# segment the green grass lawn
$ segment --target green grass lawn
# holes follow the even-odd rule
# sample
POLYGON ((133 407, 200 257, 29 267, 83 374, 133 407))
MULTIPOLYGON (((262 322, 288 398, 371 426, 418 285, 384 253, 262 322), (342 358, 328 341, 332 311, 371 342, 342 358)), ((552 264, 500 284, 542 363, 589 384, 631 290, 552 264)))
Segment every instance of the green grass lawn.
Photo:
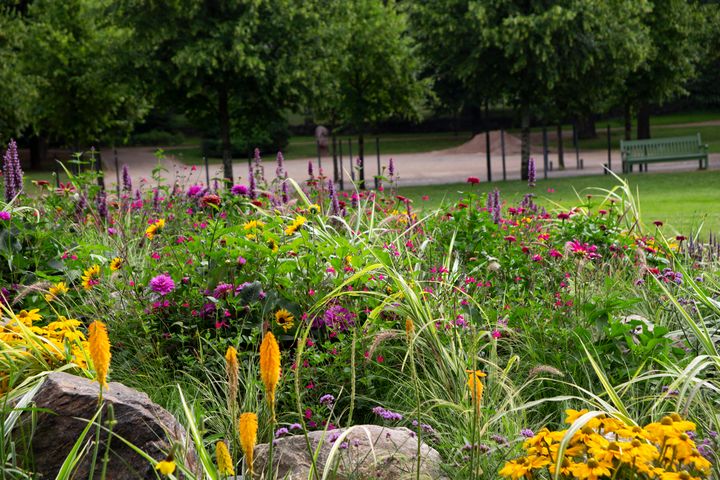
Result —
MULTIPOLYGON (((658 220, 665 222, 664 233, 669 236, 680 232, 686 235, 702 227, 702 237, 707 238, 709 232, 720 232, 720 171, 632 174, 625 177, 640 199, 642 221, 653 229, 652 222, 658 220)), ((483 195, 493 188, 499 188, 503 199, 511 203, 518 203, 526 193, 534 193, 537 197, 536 202, 550 209, 560 206, 567 208, 588 203, 587 194, 592 194, 591 204, 597 206, 605 194, 592 188, 611 189, 619 183, 613 176, 587 176, 571 178, 540 180, 535 188, 529 188, 525 182, 515 181, 476 185, 471 190, 483 195)), ((470 184, 451 184, 400 188, 399 193, 413 199, 416 207, 428 209, 439 205, 443 200, 453 202, 461 198, 461 192, 471 191, 470 184), (423 195, 429 195, 429 200, 422 200, 423 195)))
MULTIPOLYGON (((432 133, 398 134, 379 135, 380 139, 380 150, 383 155, 391 154, 424 152, 451 148, 463 144, 471 138, 470 132, 459 132, 457 136, 452 133, 432 133)), ((297 136, 290 138, 288 146, 283 153, 285 159, 313 158, 317 156, 317 152, 314 138, 310 136, 297 136)), ((169 149, 166 153, 174 155, 181 161, 187 164, 199 164, 203 161, 199 147, 169 149)), ((357 137, 342 136, 338 139, 343 141, 342 150, 345 159, 349 152, 348 140, 352 138, 352 151, 354 156, 358 155, 357 137)), ((376 143, 375 136, 370 136, 365 139, 365 154, 369 157, 376 155, 376 143)), ((265 152, 262 156, 273 158, 277 152, 265 152)), ((220 159, 212 158, 209 162, 218 163, 220 159)))

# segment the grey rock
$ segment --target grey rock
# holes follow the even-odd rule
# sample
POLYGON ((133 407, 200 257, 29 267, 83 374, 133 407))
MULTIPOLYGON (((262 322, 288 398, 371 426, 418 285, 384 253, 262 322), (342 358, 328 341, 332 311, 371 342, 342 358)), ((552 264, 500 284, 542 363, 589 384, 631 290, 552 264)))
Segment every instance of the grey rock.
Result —
MULTIPOLYGON (((414 433, 406 428, 391 428, 375 425, 359 425, 346 429, 341 429, 325 432, 315 431, 308 434, 313 451, 322 443, 316 464, 319 472, 318 478, 322 478, 323 471, 329 459, 334 442, 343 445, 336 452, 331 461, 329 478, 339 480, 399 480, 416 478, 415 474, 418 443, 414 433), (341 437, 347 430, 351 430, 345 438, 341 437)), ((292 480, 306 480, 310 478, 311 460, 304 435, 296 435, 278 439, 273 448, 273 478, 292 480)), ((420 479, 448 479, 440 467, 442 460, 438 452, 426 444, 421 442, 421 456, 420 479)), ((261 444, 256 447, 254 468, 256 478, 266 471, 269 451, 269 444, 261 444)))
MULTIPOLYGON (((65 373, 54 372, 49 375, 34 397, 35 407, 50 411, 39 413, 31 441, 31 447, 34 460, 34 471, 42 478, 54 478, 87 424, 84 419, 91 419, 98 410, 99 384, 87 379, 65 373)), ((112 426, 113 432, 131 443, 156 460, 163 460, 174 444, 180 444, 184 453, 186 465, 196 472, 198 467, 195 450, 189 442, 185 430, 170 413, 152 402, 147 395, 115 382, 109 382, 109 389, 103 392, 104 407, 101 422, 106 426, 111 405, 115 422, 112 426)), ((106 478, 115 480, 134 479, 157 479, 153 466, 116 437, 110 440, 110 450, 106 478)), ((89 478, 96 431, 94 426, 85 438, 86 444, 90 443, 71 478, 89 478)), ((106 431, 100 433, 101 442, 93 478, 99 478, 108 435, 106 431)))

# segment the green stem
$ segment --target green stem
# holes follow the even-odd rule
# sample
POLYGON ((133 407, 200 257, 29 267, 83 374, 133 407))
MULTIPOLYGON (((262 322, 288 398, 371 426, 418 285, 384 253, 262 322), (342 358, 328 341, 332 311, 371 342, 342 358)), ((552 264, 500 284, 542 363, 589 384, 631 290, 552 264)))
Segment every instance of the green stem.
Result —
POLYGON ((350 404, 348 414, 347 426, 349 427, 352 426, 352 420, 353 416, 356 392, 356 350, 357 328, 353 328, 353 337, 351 347, 351 381, 350 404))

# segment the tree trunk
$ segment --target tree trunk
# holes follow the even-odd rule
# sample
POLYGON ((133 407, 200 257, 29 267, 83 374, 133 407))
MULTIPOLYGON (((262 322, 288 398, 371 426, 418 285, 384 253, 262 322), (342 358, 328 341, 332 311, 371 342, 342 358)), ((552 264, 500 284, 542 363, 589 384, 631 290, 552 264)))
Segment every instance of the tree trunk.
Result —
POLYGON ((364 132, 361 127, 359 134, 358 140, 359 170, 359 187, 364 190, 366 188, 365 183, 365 177, 364 154, 364 132))
POLYGON ((219 88, 218 97, 218 104, 219 122, 221 141, 222 157, 224 174, 224 178, 231 186, 233 181, 233 172, 231 148, 230 135, 230 124, 227 88, 224 85, 219 88))
POLYGON ((42 132, 37 135, 32 137, 30 143, 30 170, 41 170, 43 165, 46 163, 48 150, 47 137, 42 132))
POLYGON ((594 115, 592 114, 585 114, 579 116, 577 120, 578 132, 578 139, 592 139, 597 138, 597 134, 594 115))
POLYGON ((632 108, 631 103, 627 102, 624 107, 624 139, 630 141, 628 140, 632 140, 632 108))
POLYGON ((526 104, 521 106, 521 180, 528 181, 528 169, 530 154, 530 107, 526 104))
POLYGON ((651 138, 650 131, 650 112, 648 103, 643 103, 638 107, 637 116, 637 138, 638 140, 651 138))
POLYGON ((562 125, 558 124, 557 127, 557 133, 558 155, 558 163, 559 169, 563 170, 565 169, 564 154, 564 150, 562 132, 562 125))

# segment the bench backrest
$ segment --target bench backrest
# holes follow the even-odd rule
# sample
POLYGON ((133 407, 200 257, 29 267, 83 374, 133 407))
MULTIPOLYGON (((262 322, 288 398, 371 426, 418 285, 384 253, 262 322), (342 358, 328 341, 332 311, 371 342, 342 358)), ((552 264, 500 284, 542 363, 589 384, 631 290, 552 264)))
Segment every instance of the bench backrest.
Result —
POLYGON ((700 135, 699 133, 693 136, 673 137, 655 139, 626 141, 621 139, 621 151, 628 159, 637 158, 660 157, 672 157, 673 155, 693 153, 698 153, 702 152, 703 146, 700 135))

